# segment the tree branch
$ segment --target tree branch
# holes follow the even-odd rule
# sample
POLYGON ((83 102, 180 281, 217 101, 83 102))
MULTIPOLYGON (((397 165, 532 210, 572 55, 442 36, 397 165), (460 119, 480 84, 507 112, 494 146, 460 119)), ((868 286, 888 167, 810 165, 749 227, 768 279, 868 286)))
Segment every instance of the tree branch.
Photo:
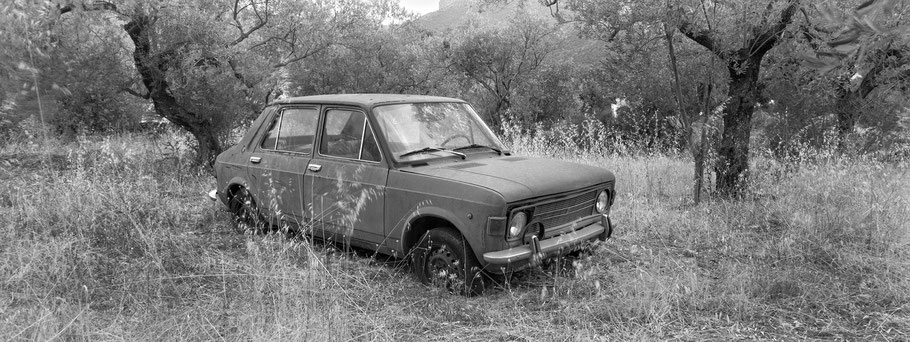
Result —
MULTIPOLYGON (((79 6, 82 10, 86 11, 90 11, 107 10, 117 11, 116 5, 112 3, 104 1, 95 1, 90 4, 83 3, 79 6)), ((58 7, 59 11, 59 14, 63 14, 71 12, 77 8, 77 5, 73 3, 70 3, 63 6, 58 7)))
POLYGON ((247 89, 251 89, 255 87, 255 83, 247 79, 238 69, 236 61, 232 59, 228 60, 228 64, 231 69, 233 76, 244 85, 247 89))
POLYGON ((150 96, 147 92, 147 94, 142 94, 130 88, 122 88, 121 91, 143 99, 147 100, 151 97, 150 96))
POLYGON ((266 9, 264 17, 257 8, 255 4, 251 2, 250 5, 257 19, 257 23, 253 26, 246 30, 244 30, 243 25, 238 17, 239 13, 246 9, 249 6, 238 7, 238 2, 241 0, 235 0, 232 17, 235 23, 233 26, 237 27, 240 32, 240 34, 235 40, 228 44, 228 47, 232 47, 242 42, 255 32, 267 25, 269 19, 268 10, 269 2, 265 1, 264 5, 266 9))
POLYGON ((806 25, 800 25, 799 29, 801 34, 806 40, 810 47, 814 50, 819 50, 820 46, 817 42, 818 37, 816 37, 811 31, 810 33, 810 28, 806 25))
POLYGON ((309 57, 314 55, 326 49, 333 44, 324 44, 324 45, 312 48, 308 48, 304 54, 292 58, 291 55, 287 56, 285 60, 281 62, 274 64, 272 67, 277 69, 278 68, 284 67, 291 64, 309 57))
POLYGON ((779 19, 776 23, 766 30, 758 35, 747 45, 751 47, 750 55, 763 55, 777 44, 782 34, 793 20, 793 16, 799 8, 800 0, 789 0, 786 8, 782 11, 779 19))
POLYGON ((718 43, 711 30, 699 28, 693 24, 685 20, 680 20, 677 27, 685 36, 718 55, 725 53, 718 47, 718 43))

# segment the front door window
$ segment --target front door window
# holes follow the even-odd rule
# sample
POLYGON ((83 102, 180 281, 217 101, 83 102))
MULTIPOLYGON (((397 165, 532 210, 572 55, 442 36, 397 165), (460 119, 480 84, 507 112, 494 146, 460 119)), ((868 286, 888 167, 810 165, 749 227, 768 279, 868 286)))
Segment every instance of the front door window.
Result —
POLYGON ((359 111, 334 109, 326 112, 326 121, 323 132, 323 137, 319 152, 323 155, 351 159, 370 161, 381 161, 379 149, 369 124, 364 113, 359 111))

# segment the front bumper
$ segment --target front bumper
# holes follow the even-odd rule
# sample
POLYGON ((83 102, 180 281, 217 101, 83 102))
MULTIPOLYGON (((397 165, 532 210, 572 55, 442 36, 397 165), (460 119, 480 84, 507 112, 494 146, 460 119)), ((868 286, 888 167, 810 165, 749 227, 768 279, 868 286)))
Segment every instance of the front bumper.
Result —
POLYGON ((599 223, 594 223, 576 231, 539 241, 535 236, 530 244, 515 247, 499 251, 484 253, 483 258, 488 263, 499 266, 522 264, 527 264, 532 267, 537 265, 544 259, 558 255, 565 254, 573 250, 577 246, 584 242, 596 239, 604 240, 611 235, 613 229, 609 216, 603 216, 599 223))

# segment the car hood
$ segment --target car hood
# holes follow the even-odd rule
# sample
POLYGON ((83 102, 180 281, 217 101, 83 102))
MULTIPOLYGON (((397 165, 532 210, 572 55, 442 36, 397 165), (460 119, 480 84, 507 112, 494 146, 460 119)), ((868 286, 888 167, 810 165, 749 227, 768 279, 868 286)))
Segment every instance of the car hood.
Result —
POLYGON ((602 168, 550 159, 511 156, 509 157, 472 160, 411 168, 402 171, 437 177, 475 185, 487 188, 497 192, 508 202, 514 202, 532 198, 562 193, 614 181, 613 173, 602 168))

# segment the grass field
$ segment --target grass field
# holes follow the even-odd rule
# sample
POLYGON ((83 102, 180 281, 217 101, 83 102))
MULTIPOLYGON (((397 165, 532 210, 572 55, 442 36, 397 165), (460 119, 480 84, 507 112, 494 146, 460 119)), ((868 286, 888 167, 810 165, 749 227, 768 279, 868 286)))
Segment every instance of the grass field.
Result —
POLYGON ((542 143, 517 144, 520 154, 542 155, 605 167, 616 172, 618 196, 613 215, 619 227, 613 237, 562 271, 554 267, 517 274, 479 298, 463 298, 420 285, 401 262, 342 252, 333 247, 275 235, 245 235, 235 230, 223 206, 204 197, 214 183, 210 175, 189 165, 186 151, 169 136, 156 139, 136 135, 104 138, 81 138, 76 143, 17 144, 0 147, 0 338, 12 340, 370 340, 390 341, 515 340, 519 341, 801 339, 910 340, 910 172, 907 163, 886 163, 863 157, 837 158, 785 164, 757 157, 752 175, 754 186, 745 200, 734 202, 711 199, 697 206, 691 203, 691 163, 682 157, 611 155, 553 148, 542 143))

